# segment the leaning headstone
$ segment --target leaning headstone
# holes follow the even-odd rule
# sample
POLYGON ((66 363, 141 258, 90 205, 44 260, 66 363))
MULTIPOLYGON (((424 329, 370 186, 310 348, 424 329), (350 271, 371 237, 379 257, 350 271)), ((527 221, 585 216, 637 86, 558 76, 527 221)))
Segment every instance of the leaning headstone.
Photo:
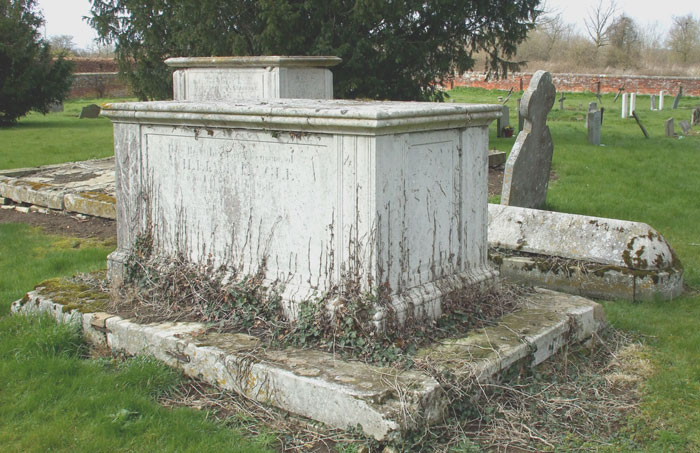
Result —
POLYGON ((601 137, 601 111, 599 110, 588 111, 588 143, 595 145, 600 145, 601 137))
POLYGON ((502 137, 504 134, 503 129, 510 126, 509 121, 509 107, 502 105, 502 112, 501 116, 497 120, 497 137, 502 137))
POLYGON ((700 125, 700 108, 694 108, 691 113, 691 119, 690 123, 692 127, 693 126, 700 125))
POLYGON ((57 102, 53 102, 48 105, 48 112, 51 113, 63 112, 64 110, 64 106, 63 102, 59 101, 55 101, 57 102))
POLYGON ((679 103, 681 96, 682 98, 682 91, 683 93, 682 85, 681 87, 680 85, 678 94, 675 96, 674 101, 672 108, 674 110, 678 108, 679 103))
POLYGON ((653 93, 650 97, 650 110, 655 111, 657 110, 657 102, 656 95, 653 95, 653 93))
POLYGON ((628 117, 629 107, 628 101, 629 97, 628 93, 623 93, 622 96, 621 118, 624 119, 628 117))
POLYGON ((663 110, 664 108, 664 90, 661 90, 659 93, 659 110, 663 110))
POLYGON ((676 137, 674 123, 674 118, 670 118, 666 120, 665 125, 665 132, 667 137, 676 137))
POLYGON ((588 129, 589 125, 589 121, 590 113, 598 110, 597 107, 597 103, 595 102, 590 102, 588 108, 586 119, 586 126, 588 129))
POLYGON ((631 115, 635 120, 643 134, 648 140, 649 136, 648 132, 637 115, 635 111, 631 111, 631 115))
POLYGON ((98 105, 94 104, 90 104, 82 108, 79 118, 81 119, 86 118, 96 118, 99 116, 101 109, 98 105))
POLYGON ((691 126, 688 120, 683 120, 679 122, 679 126, 681 127, 683 135, 687 135, 691 130, 691 126))
POLYGON ((539 70, 533 76, 531 82, 524 94, 519 111, 524 119, 524 127, 518 136, 505 165, 501 204, 533 208, 542 208, 545 204, 553 152, 553 143, 549 128, 546 124, 546 118, 554 103, 556 96, 556 90, 549 72, 539 70))

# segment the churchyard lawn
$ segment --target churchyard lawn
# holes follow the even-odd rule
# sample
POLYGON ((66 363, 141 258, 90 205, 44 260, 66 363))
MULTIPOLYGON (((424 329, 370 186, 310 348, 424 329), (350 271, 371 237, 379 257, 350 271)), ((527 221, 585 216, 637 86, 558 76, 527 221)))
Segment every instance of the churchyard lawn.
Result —
MULTIPOLYGON (((609 322, 622 331, 639 336, 648 347, 653 372, 643 386, 641 404, 611 438, 603 439, 612 451, 700 451, 700 231, 700 128, 696 127, 687 137, 666 138, 663 123, 672 116, 678 121, 690 119, 690 108, 700 106, 700 98, 683 97, 678 110, 671 110, 672 98, 667 96, 664 111, 649 111, 649 96, 637 96, 637 113, 651 136, 646 140, 633 119, 620 119, 620 99, 613 103, 613 95, 602 95, 604 114, 600 146, 588 145, 584 118, 589 102, 597 100, 592 93, 566 94, 563 112, 556 101, 548 120, 554 141, 553 176, 546 201, 550 210, 645 222, 660 232, 671 243, 685 268, 686 294, 674 302, 603 302, 609 322)), ((236 445, 241 451, 276 447, 271 434, 242 440, 236 431, 206 420, 206 413, 185 409, 167 410, 157 405, 157 398, 178 386, 179 375, 143 358, 123 361, 84 358, 84 349, 74 331, 45 320, 26 320, 6 317, 10 303, 43 279, 101 268, 114 243, 50 236, 23 224, 0 224, 0 443, 11 451, 78 450, 175 450, 186 444, 188 450, 215 451, 236 445)), ((107 100, 67 101, 65 112, 46 115, 31 114, 14 127, 0 130, 0 169, 23 167, 110 156, 112 152, 112 124, 105 118, 78 120, 77 115, 83 105, 107 100)), ((449 92, 454 102, 493 103, 506 92, 459 88, 449 92)), ((516 127, 513 138, 496 138, 495 121, 491 127, 490 147, 509 152, 517 135, 516 94, 508 102, 511 111, 510 124, 516 127)), ((571 439, 572 446, 580 446, 590 439, 571 439)))

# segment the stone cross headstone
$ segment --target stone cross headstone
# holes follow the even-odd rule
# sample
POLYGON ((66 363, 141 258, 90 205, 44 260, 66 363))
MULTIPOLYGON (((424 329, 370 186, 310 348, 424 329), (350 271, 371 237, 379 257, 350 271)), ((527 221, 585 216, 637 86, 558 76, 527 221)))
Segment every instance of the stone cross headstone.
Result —
POLYGON ((559 101, 559 110, 562 111, 564 110, 564 102, 566 99, 563 92, 562 91, 559 101))
POLYGON ((670 118, 666 120, 665 125, 665 132, 667 137, 675 137, 674 118, 670 118))
POLYGON ((595 102, 590 102, 588 108, 586 119, 586 128, 590 127, 589 126, 589 121, 590 113, 598 110, 597 107, 597 103, 595 102))
POLYGON ((523 96, 519 111, 524 119, 524 126, 517 138, 505 166, 501 200, 501 204, 531 208, 542 208, 545 204, 553 152, 553 143, 549 128, 546 124, 547 115, 555 102, 556 90, 549 72, 540 70, 536 72, 523 96))
POLYGON ((661 90, 659 93, 659 110, 663 110, 664 108, 664 90, 661 90))
POLYGON ((689 121, 685 120, 683 120, 679 122, 679 126, 681 127, 683 134, 683 135, 687 135, 690 132, 691 128, 689 121))
POLYGON ((502 137, 504 134, 503 129, 510 126, 509 121, 509 107, 504 105, 502 108, 502 114, 497 120, 497 137, 502 137))
POLYGON ((680 85, 678 94, 675 96, 674 101, 672 108, 674 110, 678 108, 679 103, 681 96, 682 98, 682 91, 683 93, 682 85, 681 87, 680 85))
POLYGON ((651 94, 653 95, 650 96, 650 110, 654 111, 657 110, 657 104, 656 95, 651 94))
POLYGON ((601 135, 601 110, 596 110, 590 111, 589 109, 588 116, 588 143, 595 145, 600 145, 601 135))
POLYGON ((98 105, 94 104, 90 104, 82 108, 79 118, 81 119, 86 118, 96 118, 99 116, 101 109, 98 105))
POLYGON ((622 99, 621 104, 622 102, 621 113, 621 118, 624 119, 628 117, 629 108, 628 101, 629 97, 628 93, 624 93, 623 95, 622 93, 622 99))
POLYGON ((691 119, 690 123, 692 127, 693 126, 700 125, 700 108, 694 108, 691 113, 691 119))
POLYGON ((629 116, 633 116, 632 114, 635 110, 636 112, 636 93, 631 93, 630 95, 629 112, 629 116))

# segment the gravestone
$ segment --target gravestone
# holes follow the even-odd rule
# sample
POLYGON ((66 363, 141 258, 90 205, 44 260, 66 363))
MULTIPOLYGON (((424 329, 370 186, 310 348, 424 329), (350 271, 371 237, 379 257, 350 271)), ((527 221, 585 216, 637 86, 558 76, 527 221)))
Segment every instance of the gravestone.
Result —
POLYGON ((342 61, 339 57, 321 56, 302 57, 298 56, 255 56, 251 57, 186 57, 170 58, 164 61, 170 67, 176 69, 173 73, 173 100, 202 101, 211 101, 239 99, 261 99, 284 98, 333 99, 333 76, 328 68, 338 64, 342 61))
POLYGON ((545 204, 553 151, 552 137, 546 122, 546 118, 554 103, 556 96, 556 92, 550 73, 539 70, 533 76, 531 82, 523 96, 520 111, 524 119, 524 126, 523 131, 519 133, 505 166, 501 200, 500 204, 533 208, 541 208, 545 204))
POLYGON ((48 105, 48 112, 50 113, 54 113, 63 112, 64 110, 64 106, 63 102, 57 101, 53 102, 48 105))
POLYGON ((690 123, 692 127, 693 126, 700 125, 700 108, 694 108, 691 112, 691 119, 690 123))
POLYGON ((601 111, 599 110, 588 111, 588 143, 595 145, 600 145, 601 139, 601 111))
POLYGON ((562 111, 564 110, 564 102, 566 99, 563 92, 562 92, 559 99, 559 110, 562 111))
POLYGON ((633 112, 636 111, 636 93, 631 93, 630 95, 629 112, 629 116, 633 116, 633 112))
POLYGON ((689 121, 685 120, 681 120, 683 121, 679 121, 679 126, 681 127, 683 135, 687 135, 691 130, 691 126, 689 121))
POLYGON ((674 123, 674 118, 670 117, 672 118, 667 119, 665 123, 665 132, 667 137, 676 137, 674 123))
POLYGON ((509 120, 509 107, 502 105, 502 114, 498 117, 497 122, 497 137, 501 137, 505 135, 503 128, 510 127, 509 120))
POLYGON ((682 92, 683 92, 682 86, 680 86, 679 89, 678 94, 675 96, 674 101, 672 108, 674 110, 678 108, 679 103, 682 96, 682 92))
POLYGON ((597 107, 597 103, 595 102, 590 102, 589 104, 587 113, 586 118, 586 128, 590 127, 589 126, 589 117, 590 113, 598 110, 597 107))
POLYGON ((629 109, 628 98, 629 98, 628 93, 624 93, 623 95, 622 93, 621 110, 621 117, 622 119, 626 119, 628 117, 629 113, 629 109))
POLYGON ((81 119, 86 118, 98 118, 99 115, 101 111, 101 107, 95 104, 89 104, 91 105, 84 106, 81 111, 79 118, 81 119))
POLYGON ((663 110, 664 108, 664 90, 660 90, 659 95, 659 110, 663 110))
POLYGON ((109 276, 118 280, 140 236, 151 235, 155 256, 182 256, 193 263, 234 266, 244 276, 264 269, 265 283, 285 282, 281 297, 288 317, 296 318, 299 301, 329 293, 352 278, 363 291, 371 291, 378 283, 390 288, 391 309, 377 307, 374 325, 383 325, 391 311, 399 318, 436 319, 441 313, 440 302, 445 293, 478 284, 489 286, 496 275, 487 264, 487 156, 489 123, 502 114, 501 105, 484 105, 292 99, 271 99, 228 102, 186 102, 176 101, 110 104, 103 113, 114 122, 117 200, 117 250, 109 256, 109 276))
POLYGON ((650 110, 654 111, 657 110, 657 102, 656 95, 653 95, 653 93, 650 97, 650 110))
MULTIPOLYGON (((522 114, 521 113, 521 108, 522 98, 521 98, 517 100, 518 116, 518 130, 520 133, 523 129, 524 125, 524 118, 522 114)), ((522 78, 521 80, 521 85, 522 83, 522 78)), ((522 92, 522 87, 521 90, 522 92)))

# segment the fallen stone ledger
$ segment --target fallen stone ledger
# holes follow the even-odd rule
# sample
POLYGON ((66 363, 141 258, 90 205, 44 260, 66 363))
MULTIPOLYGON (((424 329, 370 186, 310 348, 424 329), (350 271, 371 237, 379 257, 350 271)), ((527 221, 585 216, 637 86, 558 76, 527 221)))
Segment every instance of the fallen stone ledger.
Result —
POLYGON ((111 219, 116 219, 114 172, 114 158, 107 158, 71 163, 0 171, 0 196, 18 203, 24 203, 56 210, 72 212, 111 219))
MULTIPOLYGON (((75 322, 82 327, 84 337, 91 343, 108 347, 113 352, 152 355, 170 366, 180 369, 187 375, 256 400, 324 423, 334 428, 351 429, 360 426, 365 435, 381 441, 398 440, 409 431, 441 422, 448 403, 446 392, 437 380, 426 372, 373 366, 343 359, 330 353, 292 348, 274 350, 265 348, 257 338, 244 334, 210 332, 204 324, 189 322, 140 324, 108 313, 88 311, 95 301, 87 300, 76 309, 53 302, 52 298, 63 301, 64 296, 39 287, 11 305, 13 314, 48 313, 61 322, 75 322)), ((495 380, 512 366, 535 366, 554 354, 565 344, 584 341, 604 326, 604 314, 601 306, 585 298, 537 289, 522 309, 504 316, 494 326, 477 330, 463 338, 445 340, 418 351, 415 360, 443 375, 448 374, 467 389, 476 384, 495 380)))
POLYGON ((545 287, 559 291, 591 297, 611 300, 618 299, 638 301, 675 298, 683 292, 683 268, 670 245, 657 231, 644 223, 489 204, 489 259, 499 269, 501 276, 514 282, 545 287))

